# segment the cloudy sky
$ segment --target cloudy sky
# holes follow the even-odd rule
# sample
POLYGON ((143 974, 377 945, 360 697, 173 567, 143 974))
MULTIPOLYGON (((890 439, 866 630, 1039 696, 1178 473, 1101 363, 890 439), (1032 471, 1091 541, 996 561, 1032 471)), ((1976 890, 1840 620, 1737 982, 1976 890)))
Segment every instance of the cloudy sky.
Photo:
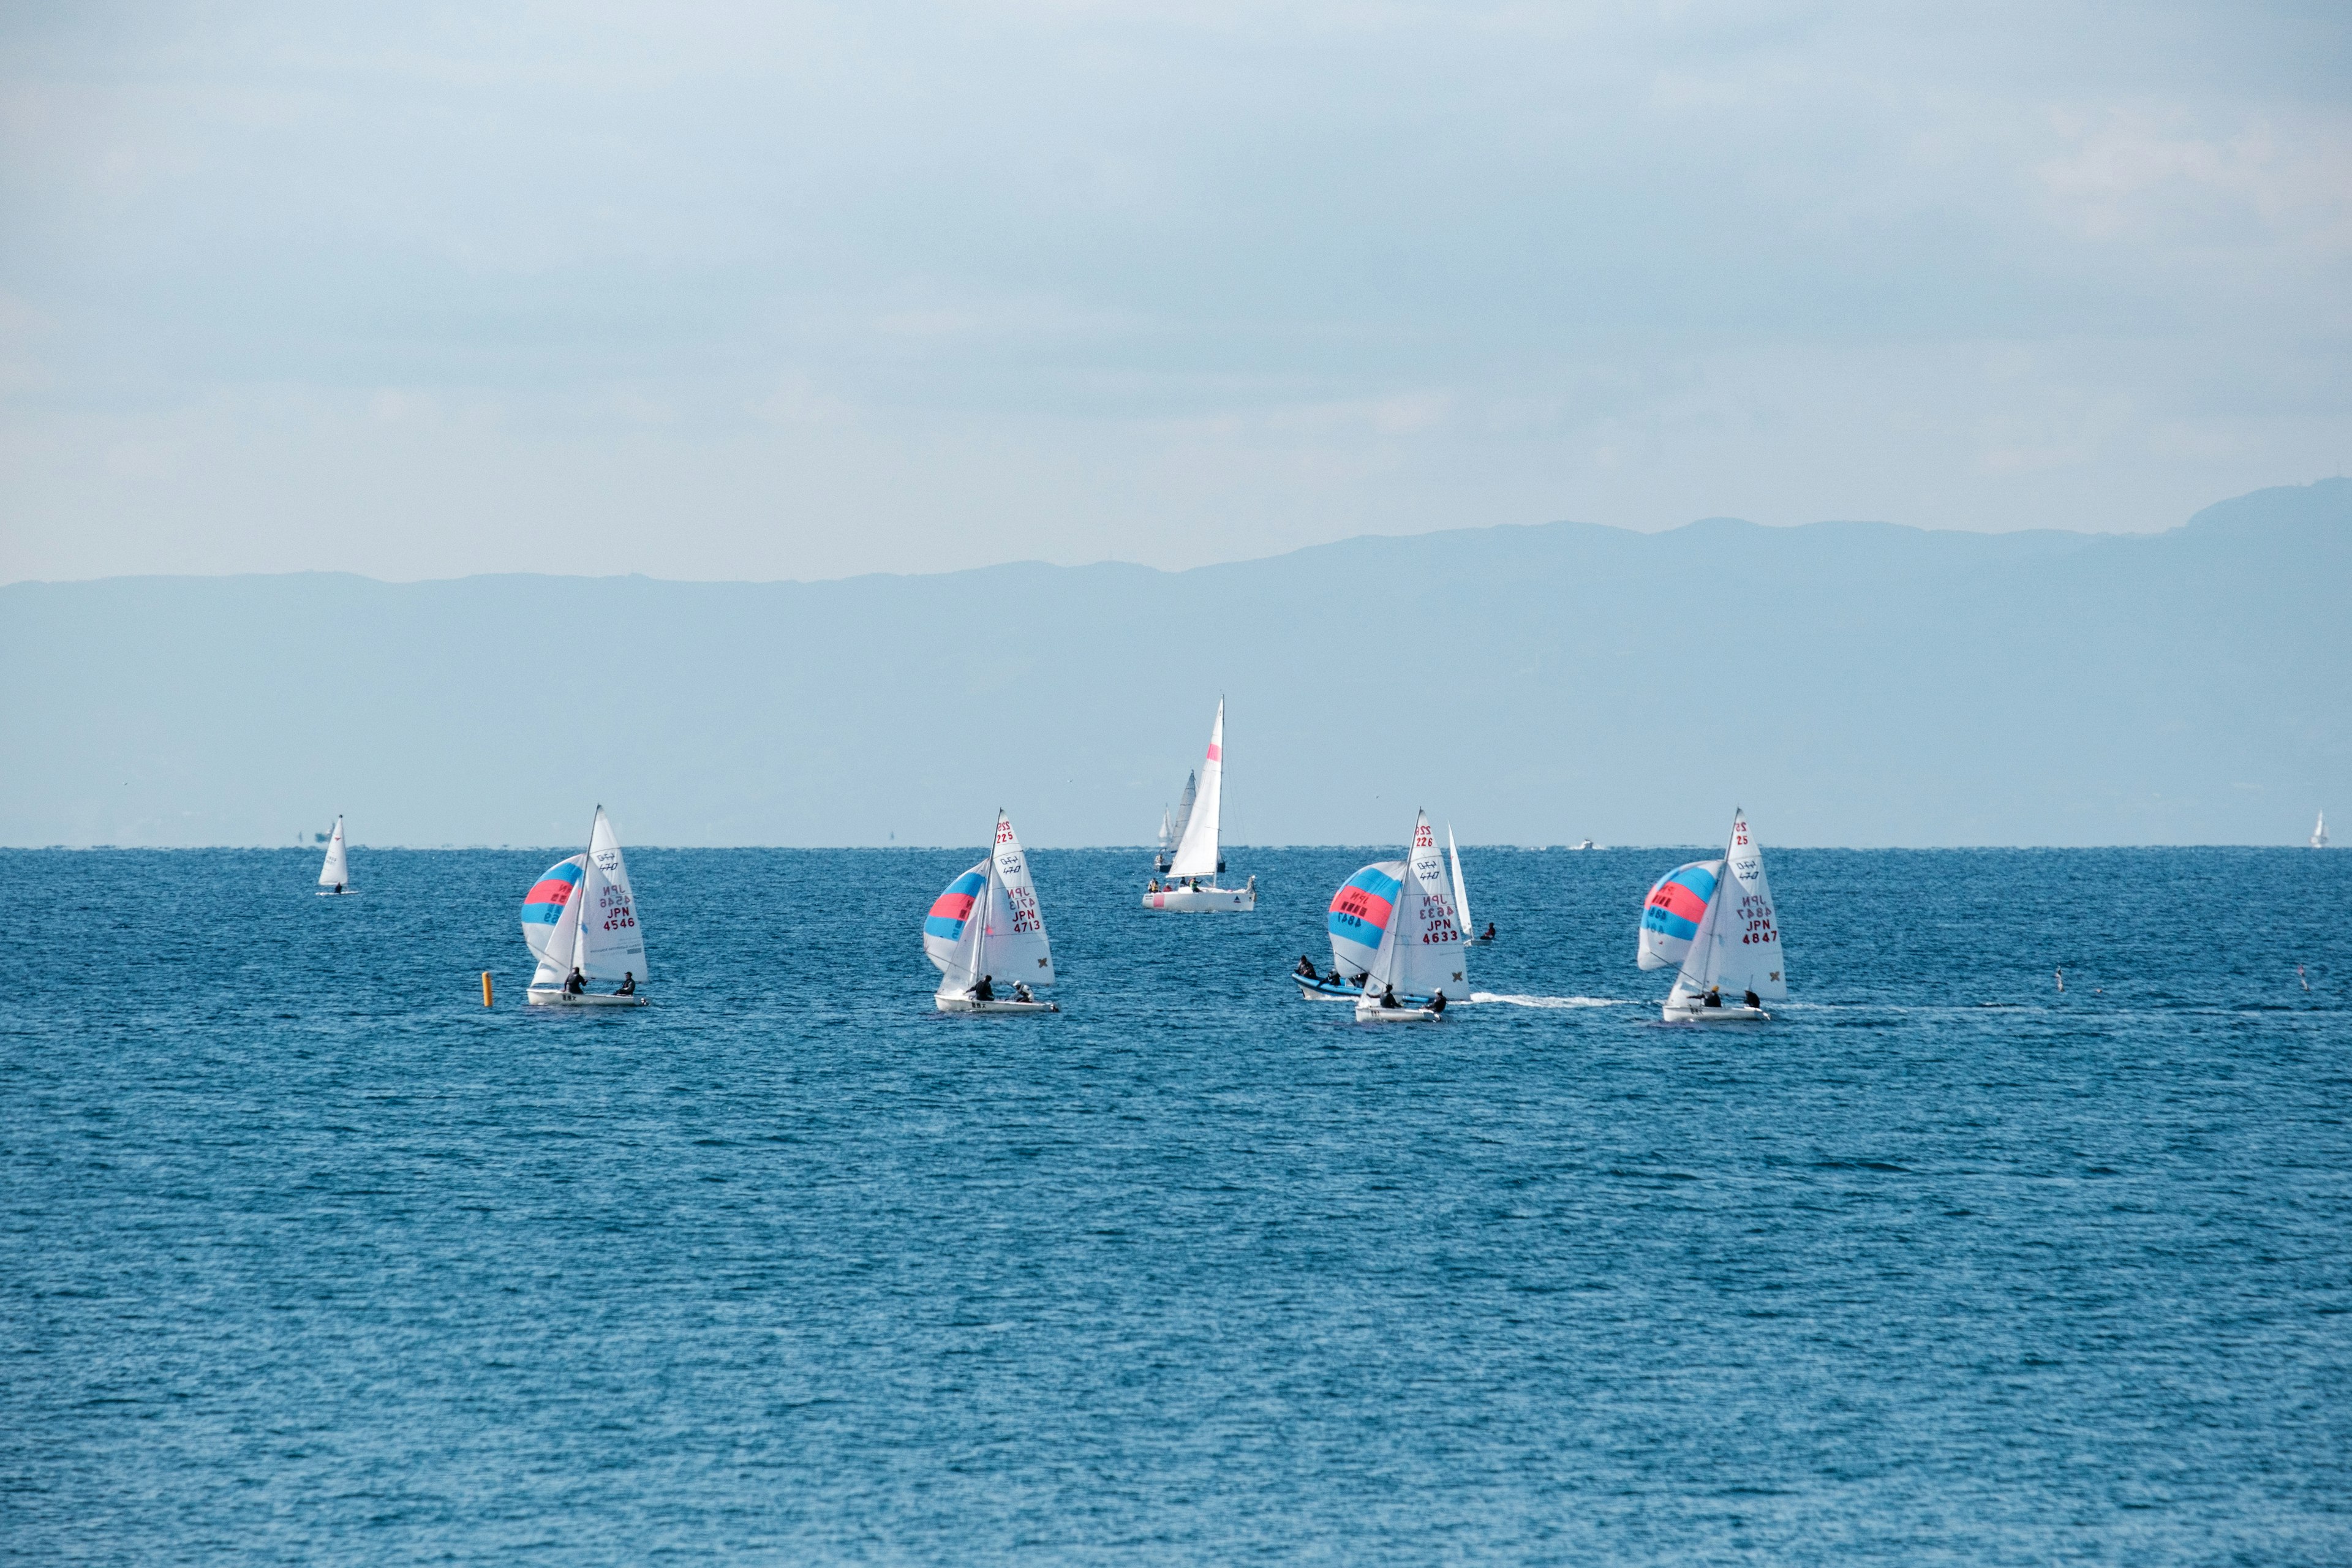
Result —
POLYGON ((2231 493, 2345 472, 2352 437, 2352 25, 2342 5, 1980 4, 1927 21, 1885 4, 997 4, 414 6, 86 5, 0 11, 0 579, 337 568, 399 579, 519 569, 754 579, 946 568, 1018 558, 1192 565, 1346 536, 1567 518, 1652 529, 1724 513, 1775 523, 1859 517, 1958 528, 2160 529, 2231 493))

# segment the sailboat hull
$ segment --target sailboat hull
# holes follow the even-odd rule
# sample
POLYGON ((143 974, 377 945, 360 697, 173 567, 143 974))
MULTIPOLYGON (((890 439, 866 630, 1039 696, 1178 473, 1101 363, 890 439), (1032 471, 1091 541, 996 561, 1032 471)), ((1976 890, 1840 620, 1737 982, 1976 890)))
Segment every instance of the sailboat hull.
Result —
POLYGON ((314 896, 321 898, 345 898, 358 896, 359 889, 347 888, 339 891, 331 889, 317 889, 314 896))
POLYGON ((622 995, 591 993, 572 995, 556 987, 531 987, 527 992, 527 1002, 532 1005, 587 1007, 642 1007, 649 1005, 649 999, 642 994, 622 995))
MULTIPOLYGON (((1294 973, 1289 978, 1297 986, 1304 999, 1357 1004, 1362 994, 1360 987, 1344 984, 1337 985, 1322 980, 1308 982, 1294 973)), ((1426 1006, 1431 997, 1400 994, 1399 1001, 1407 1008, 1422 1008, 1426 1006)), ((1459 1005, 1449 997, 1449 1005, 1459 1005)))
POLYGON ((1671 1002, 1662 1006, 1662 1020, 1670 1023, 1717 1024, 1722 1023, 1748 1023, 1771 1021, 1771 1015, 1761 1008, 1728 1005, 1719 1007, 1710 1007, 1700 1005, 1678 1005, 1671 1002))
POLYGON ((934 999, 937 1009, 943 1013, 991 1014, 1018 1014, 1059 1013, 1058 1005, 1051 1002, 1024 1002, 999 999, 983 1001, 961 995, 937 994, 934 999))
POLYGON ((1255 889, 1229 889, 1210 887, 1144 893, 1141 902, 1144 909, 1185 911, 1254 911, 1255 907, 1255 889))
POLYGON ((1443 1016, 1429 1008, 1404 1006, 1391 1008, 1375 1005, 1367 1006, 1360 1002, 1356 1008, 1355 1018, 1358 1023, 1437 1023, 1443 1016))

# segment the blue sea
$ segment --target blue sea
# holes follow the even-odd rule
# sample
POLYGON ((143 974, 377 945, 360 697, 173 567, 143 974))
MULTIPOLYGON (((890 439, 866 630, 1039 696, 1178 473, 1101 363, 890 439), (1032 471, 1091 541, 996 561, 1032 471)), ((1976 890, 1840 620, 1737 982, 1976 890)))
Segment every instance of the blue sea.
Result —
POLYGON ((1778 1024, 1669 1028, 1633 957, 1639 900, 1675 852, 1467 851, 1474 918, 1502 933, 1470 959, 1478 1003, 1423 1029, 1367 1028, 1282 983, 1362 850, 1229 850, 1263 892, 1254 917, 1146 914, 1139 852, 1034 852, 1066 1012, 1043 1019, 938 1016, 919 922, 961 851, 631 851, 652 971, 647 1010, 594 1015, 525 1009, 519 900, 556 851, 352 853, 357 898, 314 899, 315 851, 0 853, 11 982, 0 1037, 0 1556, 47 1563, 2324 1563, 2352 1557, 2352 854, 2278 850, 1768 852, 1794 992, 1778 1024))

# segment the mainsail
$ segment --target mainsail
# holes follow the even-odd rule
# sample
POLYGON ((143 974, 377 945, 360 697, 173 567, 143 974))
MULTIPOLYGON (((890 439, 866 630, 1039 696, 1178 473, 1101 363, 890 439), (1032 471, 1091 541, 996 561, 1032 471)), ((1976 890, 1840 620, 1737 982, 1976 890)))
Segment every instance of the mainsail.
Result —
POLYGON ((328 888, 342 888, 348 886, 350 879, 342 816, 339 815, 335 822, 318 881, 319 886, 328 888))
POLYGON ((1169 873, 1177 878, 1213 877, 1219 869, 1219 820, 1221 805, 1223 704, 1220 700, 1203 765, 1199 773, 1198 792, 1183 824, 1181 839, 1169 873))
POLYGON ((1444 990, 1451 1000, 1462 1000, 1466 993, 1463 940, 1446 884, 1444 858, 1438 851, 1424 811, 1417 818, 1412 851, 1398 885, 1397 899, 1367 973, 1364 994, 1375 997, 1391 985, 1402 994, 1427 996, 1444 990))
POLYGON ((595 814, 587 861, 585 893, 580 918, 581 936, 579 965, 587 979, 617 981, 632 973, 641 984, 647 977, 646 949, 636 916, 631 885, 620 845, 600 805, 595 814))
POLYGON ((1002 890, 1001 930, 990 936, 991 961, 1006 972, 1007 981, 1024 981, 1034 987, 1054 984, 1055 979, 1044 917, 1031 880, 1025 855, 1008 817, 1001 812, 996 826, 993 862, 996 886, 1002 890))

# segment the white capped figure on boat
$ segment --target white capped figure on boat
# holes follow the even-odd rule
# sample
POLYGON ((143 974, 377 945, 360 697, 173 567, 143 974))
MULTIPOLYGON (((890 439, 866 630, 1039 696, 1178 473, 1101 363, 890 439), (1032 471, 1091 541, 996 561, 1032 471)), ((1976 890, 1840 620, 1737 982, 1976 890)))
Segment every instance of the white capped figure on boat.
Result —
POLYGON ((1677 975, 1661 1013, 1667 1022, 1752 1022, 1770 1019, 1762 1004, 1787 996, 1781 935, 1759 852, 1742 811, 1737 810, 1725 858, 1686 864, 1663 876, 1646 897, 1638 932, 1638 963, 1644 971, 1674 966, 1677 975))
POLYGON ((335 821, 318 880, 319 896, 338 896, 352 893, 342 815, 339 814, 335 821))
POLYGON ((934 999, 939 1011, 985 1014, 1057 1013, 1057 1005, 1036 998, 1033 991, 1052 985, 1055 978, 1045 925, 1023 849, 1008 817, 1000 810, 992 849, 987 858, 955 879, 935 900, 924 922, 923 948, 941 975, 934 999))
POLYGON ((588 850, 549 868, 528 891, 521 910, 522 933, 539 963, 526 997, 534 1005, 641 1006, 648 1002, 639 988, 647 979, 646 951, 630 881, 617 838, 600 805, 594 814, 588 850), (610 992, 589 991, 590 984, 611 984, 610 992))
POLYGON ((1197 776, 1197 794, 1188 779, 1186 803, 1179 810, 1177 847, 1163 877, 1154 876, 1142 897, 1142 907, 1154 910, 1250 911, 1255 907, 1255 878, 1243 889, 1220 888, 1215 878, 1225 869, 1219 844, 1223 747, 1224 704, 1220 700, 1204 762, 1197 776))

